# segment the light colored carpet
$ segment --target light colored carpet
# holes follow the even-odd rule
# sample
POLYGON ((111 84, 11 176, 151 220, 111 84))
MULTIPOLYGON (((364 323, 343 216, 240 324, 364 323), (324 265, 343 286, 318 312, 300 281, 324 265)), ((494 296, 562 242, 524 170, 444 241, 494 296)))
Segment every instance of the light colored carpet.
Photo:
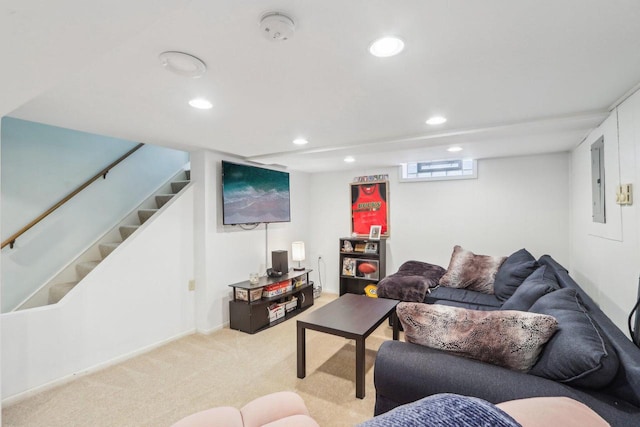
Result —
MULTIPOLYGON (((392 338, 392 330, 385 321, 366 341, 366 398, 360 399, 355 398, 355 350, 354 341, 314 331, 307 331, 307 375, 305 379, 296 378, 296 317, 267 330, 252 335, 226 328, 209 335, 191 335, 114 366, 21 401, 3 409, 2 422, 5 427, 30 426, 166 426, 191 413, 217 406, 242 406, 254 398, 276 391, 291 390, 300 394, 306 403, 312 416, 322 427, 341 426, 352 426, 373 416, 375 393, 373 382, 373 368, 376 352, 382 342, 392 338)), ((314 302, 313 310, 335 299, 336 295, 324 294, 314 302)))

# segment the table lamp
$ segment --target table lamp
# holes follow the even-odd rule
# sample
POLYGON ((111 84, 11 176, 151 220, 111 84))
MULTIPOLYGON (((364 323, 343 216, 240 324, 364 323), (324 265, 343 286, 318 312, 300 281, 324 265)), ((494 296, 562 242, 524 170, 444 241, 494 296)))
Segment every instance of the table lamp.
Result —
POLYGON ((305 246, 303 241, 297 241, 292 243, 292 260, 298 262, 298 267, 294 267, 294 271, 301 271, 306 268, 300 266, 301 261, 305 261, 305 246))

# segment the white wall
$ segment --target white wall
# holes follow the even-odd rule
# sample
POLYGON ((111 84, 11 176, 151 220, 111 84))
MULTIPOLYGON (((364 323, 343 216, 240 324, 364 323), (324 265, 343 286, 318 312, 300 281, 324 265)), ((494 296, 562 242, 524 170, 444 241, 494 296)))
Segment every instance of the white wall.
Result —
MULTIPOLYGON (((248 279, 250 272, 265 272, 265 228, 263 224, 254 230, 247 231, 221 224, 220 190, 220 156, 207 151, 192 154, 192 183, 180 198, 171 200, 161 215, 157 215, 143 225, 133 238, 128 239, 113 253, 102 262, 60 303, 56 305, 3 314, 1 320, 2 395, 6 403, 88 370, 93 370, 126 358, 194 330, 206 333, 220 328, 229 322, 228 303, 231 294, 229 284, 248 279), (194 277, 196 282, 196 292, 187 292, 188 281, 194 277)), ((271 250, 284 249, 290 251, 291 242, 298 240, 309 241, 309 175, 291 171, 291 223, 270 224, 268 236, 269 264, 271 250)))
POLYGON ((1 320, 2 397, 6 400, 32 389, 46 386, 85 371, 105 366, 195 330, 194 311, 194 292, 188 291, 188 281, 193 278, 193 187, 189 187, 178 197, 174 197, 160 212, 144 224, 132 238, 126 240, 59 303, 55 305, 3 314, 1 320))
POLYGON ((584 142, 572 152, 571 273, 621 330, 628 331, 627 317, 637 298, 638 277, 640 272, 639 226, 640 222, 640 211, 637 207, 638 200, 631 206, 620 206, 615 203, 615 191, 617 184, 632 183, 636 186, 640 185, 638 164, 640 164, 640 93, 637 92, 618 107, 600 127, 592 132, 584 142), (590 146, 603 134, 605 141, 605 188, 606 224, 600 224, 591 222, 591 185, 590 146))
POLYGON ((478 254, 507 255, 525 246, 535 257, 548 253, 561 263, 569 265, 569 154, 563 153, 546 155, 484 160, 478 161, 478 179, 404 183, 398 182, 397 168, 337 173, 315 174, 311 177, 310 195, 311 258, 322 257, 326 264, 325 290, 338 294, 338 266, 339 238, 350 234, 350 198, 349 185, 354 176, 388 173, 390 178, 390 237, 387 244, 387 274, 393 273, 405 261, 415 259, 447 267, 454 244, 458 244, 478 254))
POLYGON ((309 206, 312 196, 308 191, 309 174, 290 171, 291 197, 291 223, 276 223, 268 225, 268 240, 264 225, 259 225, 255 230, 244 230, 238 226, 222 226, 221 189, 221 160, 238 160, 224 157, 209 151, 201 151, 191 154, 191 174, 195 187, 195 258, 196 294, 196 320, 198 332, 206 333, 220 328, 229 322, 228 304, 231 297, 230 284, 247 280, 251 272, 265 273, 266 269, 271 263, 271 250, 288 250, 291 267, 291 242, 299 240, 309 242, 309 206), (268 256, 265 258, 266 246, 268 243, 268 256))

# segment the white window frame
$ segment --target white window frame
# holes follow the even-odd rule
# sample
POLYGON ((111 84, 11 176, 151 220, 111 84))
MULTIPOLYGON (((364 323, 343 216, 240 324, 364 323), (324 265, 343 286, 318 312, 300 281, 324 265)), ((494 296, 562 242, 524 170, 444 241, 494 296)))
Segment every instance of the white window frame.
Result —
POLYGON ((410 182, 433 181, 453 180, 470 179, 477 179, 477 160, 473 159, 445 159, 441 160, 422 161, 403 163, 399 166, 399 182, 410 182), (443 163, 443 168, 447 170, 446 163, 458 162, 457 161, 463 162, 463 164, 471 162, 471 173, 464 175, 446 175, 446 173, 454 171, 445 171, 445 175, 437 176, 430 176, 408 177, 408 173, 407 171, 410 165, 417 165, 421 163, 443 163))

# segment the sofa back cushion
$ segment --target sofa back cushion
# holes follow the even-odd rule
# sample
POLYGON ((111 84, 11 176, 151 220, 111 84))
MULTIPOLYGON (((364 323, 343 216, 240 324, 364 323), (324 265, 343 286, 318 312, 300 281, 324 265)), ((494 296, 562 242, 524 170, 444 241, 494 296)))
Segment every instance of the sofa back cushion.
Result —
POLYGON ((559 285, 552 278, 545 276, 546 266, 540 267, 528 277, 524 281, 515 291, 511 297, 505 301, 501 308, 504 310, 513 310, 528 311, 539 298, 548 293, 558 289, 559 285))
POLYGON ((539 376, 580 387, 597 389, 605 386, 612 381, 618 370, 619 362, 615 351, 609 342, 596 325, 581 302, 576 290, 567 288, 554 291, 541 297, 531 308, 531 312, 554 316, 558 321, 558 331, 549 341, 535 366, 531 369, 530 373, 539 376))
POLYGON ((539 265, 535 258, 525 249, 523 248, 510 255, 500 267, 496 273, 494 285, 494 293, 499 300, 504 301, 511 297, 521 284, 537 269, 539 265))
POLYGON ((460 245, 455 245, 447 271, 439 280, 439 285, 456 288, 464 288, 489 294, 493 294, 493 286, 496 274, 501 264, 505 261, 506 257, 497 256, 477 255, 470 251, 463 249, 460 245))
POLYGON ((544 255, 537 261, 542 265, 548 266, 545 274, 553 274, 561 288, 575 289, 580 297, 582 303, 586 308, 591 318, 614 348, 619 361, 619 369, 613 381, 601 390, 635 406, 640 408, 640 350, 619 327, 615 325, 612 321, 591 298, 573 279, 565 268, 548 255, 544 255))
POLYGON ((543 345, 547 342, 556 330, 557 322, 552 316, 518 311, 479 311, 435 304, 400 302, 397 307, 397 314, 405 332, 406 341, 446 351, 462 356, 524 372, 528 371, 536 361, 543 345))

